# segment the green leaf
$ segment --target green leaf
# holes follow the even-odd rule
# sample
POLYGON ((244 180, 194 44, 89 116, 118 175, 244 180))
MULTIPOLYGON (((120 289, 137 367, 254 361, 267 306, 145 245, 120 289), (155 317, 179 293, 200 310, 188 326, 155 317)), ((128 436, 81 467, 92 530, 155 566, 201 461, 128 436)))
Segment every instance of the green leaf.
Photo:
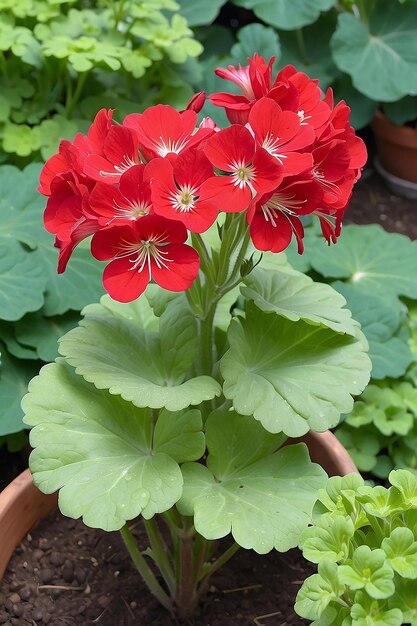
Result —
POLYGON ((401 495, 403 501, 407 508, 413 508, 417 507, 417 477, 407 470, 399 469, 398 470, 394 470, 390 473, 389 478, 390 483, 396 488, 401 495))
POLYGON ((394 529, 391 533, 389 537, 383 540, 381 546, 385 553, 393 569, 401 576, 408 579, 417 579, 417 542, 412 531, 408 528, 403 528, 399 527, 394 529))
POLYGON ((411 96, 407 96, 399 100, 391 103, 385 103, 383 107, 384 112, 395 125, 403 125, 410 121, 414 121, 417 117, 417 98, 411 96))
POLYGON ((293 321, 303 320, 314 325, 319 325, 330 328, 339 333, 346 333, 354 337, 358 327, 352 319, 350 311, 344 307, 346 300, 328 285, 314 282, 310 277, 300 273, 288 273, 275 270, 264 270, 257 267, 244 281, 246 287, 240 287, 243 296, 254 301, 257 307, 266 312, 274 312, 293 321))
POLYGON ((349 565, 340 565, 338 570, 340 582, 346 585, 353 590, 364 589, 373 599, 382 599, 390 597, 394 593, 395 589, 393 579, 394 573, 391 566, 386 560, 385 554, 382 549, 371 550, 367 545, 362 545, 355 549, 351 562, 348 560, 349 565))
POLYGON ((384 297, 386 305, 398 306, 395 296, 406 296, 413 299, 417 299, 417 282, 415 278, 417 271, 417 242, 411 240, 406 236, 395 233, 387 233, 381 226, 373 224, 364 226, 350 225, 343 229, 343 245, 338 245, 327 248, 316 246, 309 253, 309 259, 314 269, 326 277, 333 278, 346 279, 351 287, 362 294, 384 297))
POLYGON ((417 13, 411 3, 401 5, 390 0, 379 0, 372 13, 368 25, 350 13, 344 12, 339 14, 337 28, 331 41, 333 57, 338 67, 350 75, 354 85, 360 92, 375 100, 394 101, 408 94, 417 95, 417 39, 415 35, 417 28, 417 13))
POLYGON ((402 511, 403 508, 401 500, 395 492, 395 490, 387 489, 379 484, 374 487, 363 485, 358 491, 358 500, 367 514, 380 519, 384 519, 398 512, 402 511))
POLYGON ((143 329, 141 318, 135 316, 135 306, 129 306, 130 319, 124 318, 102 304, 87 308, 79 327, 71 331, 61 339, 59 350, 83 377, 101 389, 107 389, 140 407, 165 408, 175 411, 209 400, 220 394, 220 385, 209 376, 188 377, 195 353, 197 338, 196 322, 183 297, 171 302, 160 318, 158 333, 143 329))
POLYGON ((379 452, 384 446, 384 440, 374 428, 361 427, 360 429, 352 428, 343 424, 336 430, 335 434, 339 440, 349 453, 357 467, 362 471, 371 471, 376 463, 376 457, 379 452))
POLYGON ((3 238, 7 240, 17 240, 33 249, 37 246, 38 235, 43 234, 43 211, 45 204, 45 199, 35 191, 38 185, 41 168, 41 164, 33 163, 21 171, 14 166, 4 165, 0 167, 0 187, 2 191, 0 198, 0 240, 3 247, 3 238))
POLYGON ((238 42, 234 44, 231 50, 232 57, 235 62, 245 65, 248 57, 252 57, 255 51, 267 60, 273 56, 280 57, 280 44, 278 36, 275 30, 258 23, 253 23, 245 26, 240 29, 237 34, 238 42))
POLYGON ((350 124, 357 130, 367 126, 372 120, 374 113, 378 106, 378 102, 368 97, 361 93, 353 87, 350 77, 344 73, 342 76, 337 77, 332 85, 336 102, 343 100, 348 103, 351 110, 350 115, 350 124))
POLYGON ((265 313, 249 302, 247 306, 246 319, 236 318, 232 320, 228 332, 230 348, 220 361, 220 368, 224 381, 224 395, 233 402, 234 408, 243 415, 253 415, 270 432, 284 432, 289 436, 297 437, 304 434, 310 429, 322 431, 336 424, 341 413, 348 413, 353 405, 352 395, 357 395, 369 380, 370 362, 360 341, 346 335, 338 335, 327 329, 300 322, 295 323, 283 318, 265 313))
POLYGON ((10 241, 1 245, 0 252, 0 315, 3 320, 12 321, 20 318, 29 311, 34 311, 42 307, 44 300, 43 292, 45 288, 46 280, 42 267, 42 261, 38 252, 26 253, 16 241, 10 241))
POLYGON ((197 430, 197 425, 202 426, 201 419, 195 411, 190 420, 175 415, 161 415, 164 422, 170 419, 173 423, 171 431, 174 440, 171 445, 166 440, 167 428, 162 424, 155 442, 152 435, 152 411, 141 409, 87 383, 61 360, 43 368, 39 376, 31 382, 28 395, 24 399, 22 405, 26 414, 25 423, 34 426, 29 437, 34 448, 30 463, 36 485, 46 494, 60 489, 59 506, 64 515, 75 518, 82 516, 86 525, 110 531, 120 529, 126 521, 141 514, 147 519, 172 507, 182 494, 182 475, 176 459, 198 457, 201 450, 201 435, 197 430), (174 452, 175 459, 166 452, 174 452))
POLYGON ((23 412, 20 405, 22 398, 27 391, 27 386, 32 377, 38 372, 38 364, 20 359, 16 359, 9 355, 0 342, 1 357, 0 374, 0 435, 5 435, 18 432, 24 429, 23 419, 23 412))
POLYGON ((376 296, 369 294, 365 297, 362 291, 355 288, 352 284, 336 281, 332 286, 346 298, 347 304, 354 318, 360 322, 363 331, 369 342, 369 353, 372 363, 372 377, 376 379, 382 379, 386 377, 398 377, 404 374, 413 359, 413 355, 407 342, 407 338, 403 340, 394 335, 399 327, 402 311, 402 305, 399 300, 392 303, 381 296, 376 296))
POLYGON ((194 516, 195 529, 207 539, 221 538, 231 532, 236 542, 243 547, 264 554, 275 548, 280 551, 285 551, 297 544, 300 532, 306 527, 310 519, 312 507, 317 497, 317 491, 325 482, 325 473, 320 467, 310 462, 306 446, 302 444, 285 447, 275 452, 282 442, 282 438, 269 434, 254 420, 229 411, 216 411, 209 416, 206 423, 206 438, 209 454, 206 467, 197 463, 183 464, 184 488, 183 495, 177 506, 182 514, 194 516))
POLYGON ((18 342, 15 336, 13 323, 0 321, 0 339, 6 346, 9 353, 19 359, 39 360, 36 350, 23 345, 18 342))
POLYGON ((57 274, 57 251, 53 244, 54 237, 45 231, 40 236, 38 240, 38 249, 42 255, 43 269, 47 280, 44 309, 45 315, 50 316, 60 315, 70 310, 80 310, 86 305, 99 299, 104 291, 102 284, 102 272, 103 266, 93 258, 90 251, 79 246, 74 250, 64 274, 57 274))
POLYGON ((321 11, 326 11, 335 4, 335 0, 275 0, 275 2, 271 2, 267 0, 234 0, 234 3, 248 9, 252 9, 258 18, 273 26, 286 30, 293 30, 314 22, 319 16, 321 11))
POLYGON ((383 607, 387 605, 380 606, 378 602, 360 591, 355 596, 355 602, 352 606, 350 611, 352 620, 352 626, 400 626, 404 623, 402 612, 397 608, 387 610, 383 607))
POLYGON ((2 131, 2 146, 4 151, 8 153, 13 153, 23 157, 29 156, 32 152, 36 152, 40 147, 40 142, 38 134, 32 128, 25 124, 16 125, 8 122, 2 131))
POLYGON ((161 412, 156 423, 154 431, 153 440, 154 448, 161 453, 165 453, 172 458, 178 463, 190 462, 202 457, 205 451, 205 437, 202 431, 203 425, 200 411, 195 409, 183 412, 177 412, 173 413, 164 409, 161 412))
POLYGON ((327 515, 323 515, 314 526, 310 527, 303 532, 300 539, 300 544, 302 548, 304 557, 311 562, 318 563, 325 559, 334 562, 344 561, 349 555, 350 542, 354 535, 355 529, 354 525, 350 517, 341 515, 336 515, 332 512, 327 515))
POLYGON ((79 314, 70 312, 65 315, 56 317, 45 317, 41 310, 27 315, 15 324, 15 331, 17 340, 22 344, 35 348, 38 358, 46 362, 53 361, 58 355, 58 347, 57 345, 59 338, 76 325, 80 318, 79 314))
POLYGON ((192 27, 195 26, 211 24, 217 16, 221 8, 226 2, 226 0, 213 0, 209 2, 205 0, 177 0, 180 7, 179 11, 182 16, 186 18, 188 25, 192 27))
POLYGON ((396 586, 396 598, 399 607, 403 613, 403 619, 402 623, 411 624, 411 626, 417 626, 417 599, 415 581, 407 580, 399 580, 396 586))
POLYGON ((331 602, 337 600, 342 595, 344 588, 338 579, 338 568, 336 564, 327 560, 325 560, 318 565, 318 573, 307 578, 298 592, 294 609, 297 614, 307 619, 311 620, 320 619, 328 606, 331 602))
MULTIPOLYGON (((339 71, 333 61, 330 49, 329 42, 335 28, 335 20, 332 13, 322 15, 315 23, 305 27, 300 31, 280 32, 281 49, 280 66, 283 67, 288 64, 294 65, 298 70, 306 73, 312 78, 319 78, 321 89, 325 90, 333 82, 339 71)), ((301 260, 305 255, 300 255, 301 260)))

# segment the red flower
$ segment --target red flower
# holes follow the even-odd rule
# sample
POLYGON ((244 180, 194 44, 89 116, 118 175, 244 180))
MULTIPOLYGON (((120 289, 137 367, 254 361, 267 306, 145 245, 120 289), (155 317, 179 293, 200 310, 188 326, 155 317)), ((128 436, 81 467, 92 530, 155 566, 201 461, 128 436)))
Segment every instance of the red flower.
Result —
POLYGON ((173 163, 166 159, 156 159, 149 164, 152 169, 152 197, 155 213, 171 219, 182 221, 188 230, 199 233, 204 232, 214 223, 218 214, 217 205, 211 200, 206 200, 200 191, 202 183, 214 174, 212 166, 202 151, 191 148, 182 152, 173 163))
POLYGON ((297 71, 293 66, 289 65, 282 69, 276 77, 273 83, 271 75, 272 67, 275 57, 271 57, 267 64, 256 52, 253 58, 248 58, 249 65, 243 68, 239 65, 237 70, 232 66, 228 66, 227 70, 220 68, 215 70, 217 75, 235 83, 241 88, 243 95, 236 95, 225 92, 214 93, 210 96, 210 100, 213 104, 224 108, 229 119, 233 123, 246 124, 248 120, 250 111, 256 101, 264 97, 268 97, 280 105, 282 109, 294 112, 299 116, 301 123, 317 128, 324 124, 330 115, 331 109, 326 99, 322 100, 322 92, 318 85, 318 81, 310 79, 306 74, 297 71))
POLYGON ((271 75, 272 67, 275 57, 271 57, 267 65, 264 58, 255 53, 253 59, 248 58, 249 65, 244 67, 239 64, 237 70, 230 64, 227 70, 223 68, 218 68, 214 71, 219 77, 233 82, 241 88, 243 95, 236 95, 225 92, 216 93, 209 96, 210 101, 217 106, 224 107, 227 115, 231 123, 244 124, 248 121, 249 112, 254 102, 264 96, 267 96, 271 88, 271 75))
POLYGON ((136 134, 130 129, 120 125, 111 128, 104 140, 99 152, 88 154, 84 161, 83 171, 88 176, 94 180, 109 184, 117 183, 120 179, 121 175, 132 167, 140 163, 139 144, 136 134))
POLYGON ((195 93, 189 101, 187 105, 185 110, 192 110, 196 112, 197 114, 203 108, 206 98, 206 94, 203 90, 202 92, 195 93))
POLYGON ((301 125, 299 115, 289 111, 282 111, 281 107, 269 98, 263 98, 254 104, 249 114, 249 123, 254 133, 257 144, 277 159, 280 164, 284 166, 284 176, 293 176, 313 167, 313 160, 311 154, 307 152, 297 152, 313 143, 315 136, 313 129, 306 125, 301 125))
POLYGON ((153 212, 149 179, 146 175, 146 169, 149 167, 142 164, 133 166, 124 173, 120 178, 119 186, 112 186, 102 183, 97 183, 90 195, 88 200, 90 208, 95 214, 99 216, 98 220, 101 226, 106 226, 115 221, 122 223, 138 219, 153 212))
POLYGON ((142 294, 151 278, 163 288, 172 291, 182 291, 188 289, 196 277, 199 269, 199 256, 193 248, 184 244, 187 238, 187 230, 182 223, 154 215, 150 215, 125 225, 109 227, 98 232, 93 236, 91 247, 93 256, 99 260, 111 260, 103 272, 103 286, 113 299, 122 302, 132 301, 142 294))
POLYGON ((263 194, 275 188, 283 178, 283 167, 263 148, 256 149, 255 141, 248 129, 240 125, 233 125, 212 136, 207 142, 204 148, 204 152, 212 164, 221 170, 230 174, 210 178, 201 186, 201 195, 215 203, 220 210, 227 212, 239 212, 246 209, 254 194, 263 194))
POLYGON ((104 141, 114 124, 112 120, 113 110, 101 109, 97 114, 86 136, 80 133, 77 134, 73 142, 65 140, 61 141, 59 148, 59 152, 48 159, 43 168, 40 175, 40 185, 37 190, 44 195, 49 196, 51 193, 51 184, 54 177, 72 171, 76 172, 80 177, 83 173, 83 165, 85 157, 91 153, 101 153, 102 148, 104 141))
POLYGON ((160 104, 147 109, 141 114, 132 114, 127 116, 123 122, 124 126, 134 130, 140 143, 142 152, 147 161, 159 156, 164 157, 171 154, 178 154, 186 148, 196 146, 213 133, 211 128, 200 128, 193 134, 196 127, 197 115, 194 110, 186 110, 180 113, 171 106, 160 104))
POLYGON ((274 191, 252 201, 248 211, 248 221, 250 225, 250 233, 254 246, 258 249, 264 251, 281 252, 288 247, 294 234, 297 240, 299 253, 303 252, 303 244, 302 240, 304 233, 303 227, 299 217, 313 212, 320 204, 322 193, 320 187, 314 179, 285 178, 281 185, 274 191))
POLYGON ((61 249, 58 261, 58 274, 63 272, 74 248, 79 242, 90 235, 98 229, 99 225, 96 217, 89 212, 87 199, 89 194, 89 189, 87 185, 80 181, 76 174, 71 171, 61 176, 54 177, 51 183, 51 195, 48 200, 44 215, 44 224, 47 231, 56 235, 56 246, 61 249))
POLYGON ((299 117, 302 124, 311 126, 315 129, 323 125, 329 118, 332 108, 326 98, 322 99, 323 94, 319 86, 319 81, 316 79, 312 79, 306 74, 302 72, 298 72, 292 65, 288 65, 279 72, 274 83, 274 88, 270 94, 284 109, 296 112, 299 117), (284 84, 289 91, 295 88, 297 95, 296 101, 289 102, 287 97, 287 102, 282 102, 278 92, 279 85, 283 90, 284 84))

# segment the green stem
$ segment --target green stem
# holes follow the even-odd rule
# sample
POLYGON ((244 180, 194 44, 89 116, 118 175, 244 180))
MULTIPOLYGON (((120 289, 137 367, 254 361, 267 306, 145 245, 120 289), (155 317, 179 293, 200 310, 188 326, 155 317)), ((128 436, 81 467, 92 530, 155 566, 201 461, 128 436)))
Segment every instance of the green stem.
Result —
POLYGON ((198 602, 198 596, 196 590, 196 581, 194 577, 193 556, 193 531, 190 529, 185 530, 179 544, 179 554, 177 576, 177 587, 176 598, 179 616, 186 619, 192 615, 198 602))
POLYGON ((228 561, 229 561, 240 548, 240 546, 236 543, 234 543, 218 558, 211 564, 209 568, 205 573, 200 586, 199 591, 199 595, 201 595, 205 589, 211 576, 219 569, 228 561))
POLYGON ((87 75, 88 77, 88 72, 84 72, 79 74, 75 90, 72 96, 67 103, 66 112, 66 116, 69 120, 73 113, 75 107, 78 102, 86 81, 87 75))
POLYGON ((172 612, 172 601, 160 585, 151 569, 146 562, 142 554, 137 546, 134 538, 126 523, 120 531, 124 542, 133 562, 141 575, 146 584, 151 592, 168 611, 172 612))
POLYGON ((295 32, 296 32, 296 37, 298 48, 302 62, 306 65, 308 62, 303 32, 302 28, 298 28, 295 32))
POLYGON ((173 569, 168 554, 167 548, 163 539, 159 531, 154 519, 147 520, 143 520, 149 540, 153 558, 167 585, 172 595, 175 591, 175 578, 173 569))
POLYGON ((213 338, 214 326, 214 318, 216 309, 217 301, 213 301, 204 318, 198 318, 198 329, 200 342, 198 354, 198 359, 197 370, 200 375, 204 374, 211 375, 212 373, 215 360, 214 353, 215 346, 213 338))

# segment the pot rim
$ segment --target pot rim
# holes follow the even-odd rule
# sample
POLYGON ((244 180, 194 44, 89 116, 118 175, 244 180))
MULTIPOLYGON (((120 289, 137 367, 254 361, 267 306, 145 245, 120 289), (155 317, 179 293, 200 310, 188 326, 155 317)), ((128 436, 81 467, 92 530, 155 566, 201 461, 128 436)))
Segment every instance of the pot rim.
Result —
MULTIPOLYGON (((10 483, 0 494, 0 581, 2 577, 14 550, 33 526, 49 513, 53 512, 57 508, 58 500, 58 493, 44 494, 37 489, 33 482, 30 470, 26 469, 10 483)), ((344 446, 340 443, 332 432, 328 431, 320 433, 311 431, 302 437, 288 440, 288 444, 302 442, 307 444, 313 462, 319 462, 330 476, 335 475, 343 475, 358 471, 344 446)))

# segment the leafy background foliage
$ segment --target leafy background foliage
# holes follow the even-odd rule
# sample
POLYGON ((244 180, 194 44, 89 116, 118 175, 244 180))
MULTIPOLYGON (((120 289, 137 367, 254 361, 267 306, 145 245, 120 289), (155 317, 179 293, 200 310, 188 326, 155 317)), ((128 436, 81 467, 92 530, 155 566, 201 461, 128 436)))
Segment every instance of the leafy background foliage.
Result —
MULTIPOLYGON (((215 84, 218 91, 223 90, 224 81, 210 77, 210 68, 222 65, 242 63, 242 59, 255 50, 267 57, 275 54, 277 68, 292 63, 300 70, 318 78, 323 89, 332 86, 337 100, 345 99, 352 108, 353 125, 360 129, 370 122, 378 103, 383 103, 385 111, 397 124, 417 118, 417 83, 409 76, 416 76, 415 67, 417 39, 417 17, 414 0, 363 0, 357 2, 343 0, 231 0, 236 7, 225 8, 226 14, 233 14, 243 26, 237 31, 235 40, 231 39, 230 31, 216 25, 210 27, 210 21, 227 2, 220 0, 208 3, 189 0, 178 0, 183 14, 194 28, 205 49, 199 63, 204 69, 203 77, 198 83, 199 88, 209 89, 215 84)), ((214 114, 219 123, 222 118, 221 114, 214 114)))
POLYGON ((190 70, 189 62, 202 52, 202 46, 195 38, 184 16, 178 13, 179 5, 173 0, 69 0, 65 2, 30 0, 20 2, 2 0, 0 10, 0 158, 2 162, 13 162, 20 165, 40 155, 44 160, 56 151, 59 139, 72 139, 77 131, 85 131, 88 126, 87 121, 102 107, 116 107, 119 117, 158 101, 168 101, 184 106, 193 92, 187 74, 190 70))
MULTIPOLYGON (((348 450, 360 470, 372 473, 379 478, 386 478, 393 468, 408 468, 417 472, 417 407, 416 403, 417 359, 417 243, 400 234, 386 232, 378 225, 359 226, 352 225, 344 227, 342 245, 327 249, 319 239, 317 228, 310 226, 306 229, 307 244, 300 267, 315 277, 328 282, 345 298, 353 316, 360 324, 369 344, 369 352, 372 362, 372 383, 356 401, 352 412, 336 430, 336 435, 348 450)), ((290 254, 291 263, 300 264, 298 257, 290 254)))
POLYGON ((365 486, 362 478, 355 474, 329 479, 326 489, 321 490, 319 500, 314 509, 314 524, 302 533, 300 544, 305 558, 318 564, 318 572, 306 579, 297 596, 295 609, 298 614, 319 624, 333 624, 337 626, 348 623, 364 626, 369 623, 394 626, 416 623, 417 607, 415 596, 417 573, 417 478, 406 470, 395 470, 390 473, 389 478, 391 485, 388 489, 381 486, 373 487, 365 486))
POLYGON ((101 268, 86 249, 75 250, 74 262, 62 276, 56 274, 57 252, 53 245, 54 238, 44 230, 42 216, 46 200, 36 192, 41 164, 31 164, 21 171, 10 165, 0 166, 0 188, 2 192, 0 200, 0 334, 1 355, 0 376, 0 435, 15 433, 23 429, 20 401, 27 389, 27 384, 43 363, 54 360, 57 355, 57 341, 60 336, 75 325, 79 319, 79 311, 88 303, 99 298, 103 291, 101 283, 101 268))

